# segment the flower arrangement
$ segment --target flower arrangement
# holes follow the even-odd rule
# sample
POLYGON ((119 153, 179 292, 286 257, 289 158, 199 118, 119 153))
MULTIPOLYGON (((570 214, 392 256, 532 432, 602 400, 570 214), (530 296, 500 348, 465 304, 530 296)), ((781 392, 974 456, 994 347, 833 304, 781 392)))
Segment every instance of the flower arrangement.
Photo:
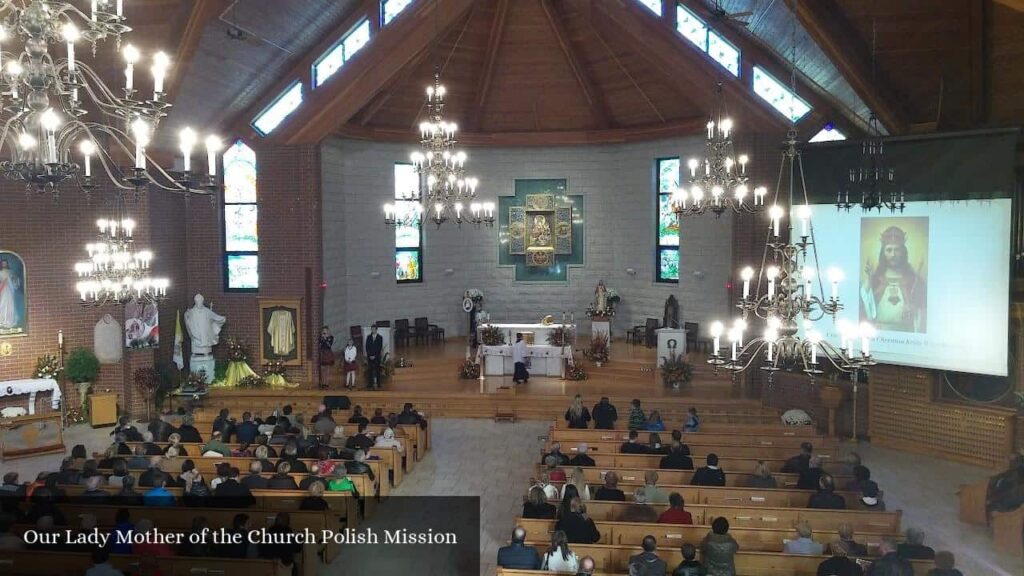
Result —
POLYGON ((33 376, 34 378, 47 379, 58 379, 61 372, 61 368, 58 360, 53 354, 45 354, 37 358, 37 364, 33 376))
POLYGON ((609 360, 609 341, 607 333, 599 333, 591 337, 589 353, 589 359, 599 365, 609 360))
POLYGON ((505 334, 503 330, 497 326, 487 325, 482 328, 481 333, 481 339, 483 344, 489 346, 495 346, 504 345, 506 342, 505 334))
POLYGON ((593 303, 590 304, 585 312, 588 318, 610 318, 615 316, 615 308, 609 301, 609 305, 604 312, 598 312, 595 307, 593 303))
POLYGON ((266 365, 264 371, 264 376, 284 376, 287 371, 283 360, 269 360, 266 365))
POLYGON ((581 363, 574 361, 568 365, 566 372, 566 379, 576 381, 586 380, 588 376, 581 363))
POLYGON ((694 366, 686 362, 683 355, 676 354, 675 352, 671 352, 668 356, 662 357, 661 369, 664 386, 677 387, 681 384, 689 382, 693 378, 694 366))
POLYGON ((240 388, 247 388, 251 389, 267 387, 268 383, 263 377, 255 374, 251 374, 244 377, 239 381, 238 386, 240 388))
POLYGON ((547 336, 547 343, 552 346, 562 347, 571 345, 573 338, 573 330, 563 327, 559 327, 550 331, 547 336))
POLYGON ((459 379, 478 379, 481 372, 481 367, 479 363, 475 362, 471 359, 467 359, 460 365, 459 372, 459 379))
POLYGON ((229 360, 233 362, 244 362, 248 360, 248 351, 244 340, 229 337, 227 340, 229 360))
POLYGON ((608 304, 610 308, 614 308, 621 300, 621 297, 617 290, 613 288, 606 288, 607 300, 608 304))
POLYGON ((478 302, 482 301, 484 297, 484 293, 479 289, 471 288, 466 291, 464 297, 470 298, 474 302, 478 302))
POLYGON ((143 367, 135 370, 133 374, 133 379, 136 386, 147 400, 152 399, 161 385, 161 379, 160 375, 154 367, 143 367))
POLYGON ((205 391, 207 386, 206 381, 206 374, 205 370, 201 370, 197 373, 190 373, 187 375, 182 383, 181 391, 188 392, 200 392, 205 391))

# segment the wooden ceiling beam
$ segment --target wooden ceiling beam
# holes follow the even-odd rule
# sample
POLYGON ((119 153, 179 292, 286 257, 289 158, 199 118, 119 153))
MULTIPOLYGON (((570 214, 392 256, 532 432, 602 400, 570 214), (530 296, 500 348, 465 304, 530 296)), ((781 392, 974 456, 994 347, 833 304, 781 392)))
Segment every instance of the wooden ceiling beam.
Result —
POLYGON ((871 47, 862 40, 860 35, 847 19, 835 0, 787 0, 787 4, 797 17, 804 28, 868 107, 873 111, 891 135, 905 134, 908 128, 907 115, 901 104, 901 100, 889 81, 872 65, 871 47))
POLYGON ((167 79, 165 86, 165 100, 172 101, 174 96, 180 87, 192 63, 204 32, 208 24, 219 17, 230 4, 230 0, 194 0, 188 14, 174 30, 171 39, 179 38, 178 44, 171 69, 172 73, 167 79))
POLYGON ((400 86, 419 66, 423 62, 430 51, 424 48, 417 56, 406 65, 403 69, 375 99, 365 108, 360 116, 359 124, 364 125, 368 124, 381 108, 387 104, 395 93, 395 87, 400 86))
MULTIPOLYGON (((703 131, 707 120, 705 116, 700 116, 650 125, 625 128, 612 128, 601 130, 541 131, 505 132, 482 133, 478 132, 459 132, 459 143, 471 146, 511 147, 520 146, 569 146, 591 144, 612 144, 645 141, 662 138, 689 136, 703 131)), ((335 135, 342 137, 365 140, 411 143, 418 142, 416 133, 401 129, 364 127, 356 123, 343 126, 335 131, 335 135)))
POLYGON ((468 129, 473 130, 479 129, 481 120, 494 75, 496 61, 504 30, 510 0, 497 0, 494 15, 491 22, 490 34, 484 57, 482 73, 479 75, 475 93, 474 104, 471 114, 468 129))
POLYGON ((541 4, 546 17, 555 35, 557 41, 572 71, 577 82, 587 101, 594 120, 598 127, 602 129, 608 128, 611 124, 610 115, 602 94, 579 58, 569 36, 559 9, 554 0, 541 0, 541 4))

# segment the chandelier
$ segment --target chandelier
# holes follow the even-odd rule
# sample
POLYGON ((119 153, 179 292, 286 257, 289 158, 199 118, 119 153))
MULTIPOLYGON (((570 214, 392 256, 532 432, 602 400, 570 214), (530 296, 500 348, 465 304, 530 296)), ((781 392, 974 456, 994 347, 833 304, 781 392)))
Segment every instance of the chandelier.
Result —
POLYGON ((873 112, 870 117, 868 138, 863 142, 859 166, 849 169, 849 179, 845 188, 838 193, 836 204, 838 210, 847 212, 853 207, 859 204, 864 212, 875 210, 880 212, 887 208, 890 213, 903 212, 905 205, 903 191, 897 193, 894 178, 894 169, 886 165, 884 154, 884 143, 879 129, 877 117, 873 112), (849 200, 852 196, 854 201, 849 200))
POLYGON ((216 154, 222 145, 214 135, 206 138, 208 169, 205 178, 192 173, 190 159, 198 136, 188 128, 180 136, 185 169, 173 176, 150 158, 146 151, 159 124, 171 105, 165 100, 164 81, 171 59, 161 51, 152 55, 152 90, 142 90, 136 83, 135 67, 142 64, 140 51, 130 44, 121 45, 122 37, 132 30, 126 24, 123 0, 92 0, 88 14, 69 2, 1 0, 0 29, 0 173, 9 180, 25 183, 27 190, 57 194, 61 185, 71 183, 87 193, 95 187, 93 169, 103 172, 118 189, 140 192, 151 186, 177 193, 211 195, 216 191, 216 154), (113 39, 125 62, 123 89, 114 89, 105 84, 91 65, 76 59, 76 42, 90 43, 94 57, 99 42, 113 39))
POLYGON ((421 196, 419 190, 409 192, 403 199, 423 202, 413 214, 398 214, 394 204, 385 204, 385 224, 395 226, 416 218, 425 211, 438 227, 450 220, 461 226, 464 221, 477 226, 493 226, 495 206, 493 202, 476 202, 477 178, 465 176, 466 152, 455 150, 457 125, 444 119, 446 88, 440 84, 439 71, 435 70, 433 85, 426 88, 427 120, 419 124, 421 150, 410 154, 415 172, 421 179, 421 187, 427 192, 421 196))
POLYGON ((136 226, 135 222, 125 214, 123 193, 118 193, 115 199, 115 212, 111 218, 97 219, 98 241, 85 245, 90 260, 77 263, 74 268, 79 280, 76 285, 81 304, 88 306, 101 306, 107 304, 124 304, 134 299, 156 302, 165 299, 169 282, 166 278, 151 278, 150 265, 153 255, 150 250, 135 248, 133 233, 136 226))
MULTIPOLYGON (((721 105, 715 117, 707 122, 706 156, 701 160, 692 157, 688 162, 690 177, 690 188, 680 187, 672 197, 671 204, 673 211, 678 217, 703 214, 711 210, 718 218, 729 209, 737 214, 758 212, 763 206, 767 188, 759 187, 754 190, 752 202, 748 203, 747 199, 750 194, 746 169, 748 158, 745 154, 735 155, 732 136, 733 123, 721 105)), ((723 103, 721 82, 717 87, 718 103, 723 103)))
POLYGON ((762 263, 752 295, 751 282, 755 276, 754 269, 748 266, 742 270, 743 292, 738 304, 740 315, 728 330, 721 321, 712 324, 713 352, 707 362, 717 368, 723 367, 735 373, 743 372, 756 363, 767 373, 770 385, 774 371, 800 369, 812 378, 823 373, 822 367, 830 366, 844 373, 851 373, 875 364, 870 353, 870 342, 876 331, 867 323, 856 325, 837 316, 844 308, 838 297, 838 285, 843 279, 843 272, 837 268, 827 270, 827 279, 831 286, 830 296, 825 296, 816 250, 801 156, 796 144, 796 130, 790 129, 783 154, 778 181, 789 172, 789 206, 794 213, 787 231, 780 228, 786 212, 779 203, 779 190, 768 212, 770 221, 762 263), (827 316, 836 324, 842 342, 838 348, 813 329, 813 323, 827 316), (745 342, 745 335, 753 316, 765 322, 764 333, 745 342), (729 342, 728 353, 723 353, 720 340, 724 332, 729 342), (792 224, 794 219, 799 221, 799 236, 792 224), (800 196, 804 204, 793 204, 800 196), (762 278, 766 288, 762 292, 762 278), (796 178, 800 179, 798 192, 796 178))

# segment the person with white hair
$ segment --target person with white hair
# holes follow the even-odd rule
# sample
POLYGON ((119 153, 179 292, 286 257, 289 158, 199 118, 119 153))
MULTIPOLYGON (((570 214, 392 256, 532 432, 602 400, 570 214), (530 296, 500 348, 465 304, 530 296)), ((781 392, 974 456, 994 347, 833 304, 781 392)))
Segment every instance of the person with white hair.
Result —
POLYGON ((528 570, 538 570, 541 566, 541 559, 536 549, 525 544, 527 534, 525 529, 518 525, 514 530, 512 535, 511 544, 500 548, 497 555, 497 565, 502 568, 528 570))
POLYGON ((591 493, 585 479, 584 471, 581 468, 577 467, 570 472, 566 482, 562 486, 559 496, 559 498, 565 498, 566 488, 571 485, 576 487, 579 496, 582 500, 586 501, 591 499, 591 493))
POLYGON ((594 459, 588 455, 589 446, 586 442, 581 442, 577 445, 576 454, 568 461, 569 465, 576 467, 592 467, 596 466, 594 459))
POLYGON ((817 555, 823 554, 824 550, 824 546, 812 539, 812 529, 808 522, 801 522, 796 527, 798 538, 793 540, 786 541, 784 545, 784 552, 788 554, 817 555))
POLYGON ((919 528, 911 527, 906 530, 906 541, 899 544, 897 551, 899 557, 906 559, 920 559, 927 560, 934 559, 935 555, 934 549, 923 544, 925 533, 919 528))
POLYGON ((393 447, 397 449, 400 455, 404 453, 402 444, 395 436, 395 431, 388 426, 381 435, 376 438, 375 443, 376 447, 388 448, 393 447))

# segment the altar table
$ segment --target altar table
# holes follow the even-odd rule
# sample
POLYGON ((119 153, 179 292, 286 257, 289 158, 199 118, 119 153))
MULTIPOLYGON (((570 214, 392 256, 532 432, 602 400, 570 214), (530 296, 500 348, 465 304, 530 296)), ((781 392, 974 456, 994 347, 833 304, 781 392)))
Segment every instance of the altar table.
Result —
MULTIPOLYGON (((563 360, 568 359, 571 363, 573 350, 571 346, 559 347, 547 345, 533 345, 527 347, 527 356, 530 361, 530 374, 557 377, 564 377, 564 364, 563 360)), ((477 353, 482 356, 485 375, 510 375, 514 373, 514 364, 512 358, 512 345, 503 346, 480 346, 477 353)))
POLYGON ((23 379, 19 380, 15 380, 0 382, 0 397, 27 394, 29 395, 28 414, 31 415, 35 414, 35 401, 37 393, 50 391, 52 392, 51 407, 56 410, 60 407, 61 395, 60 389, 56 381, 52 379, 23 379))
POLYGON ((505 335, 505 340, 507 344, 511 344, 515 342, 515 336, 517 332, 532 332, 534 335, 534 345, 547 345, 549 333, 558 328, 566 328, 571 331, 575 331, 575 324, 549 324, 547 325, 538 323, 534 324, 504 324, 492 323, 490 324, 483 324, 478 326, 478 341, 482 343, 482 336, 480 333, 484 328, 489 326, 501 329, 505 335))

